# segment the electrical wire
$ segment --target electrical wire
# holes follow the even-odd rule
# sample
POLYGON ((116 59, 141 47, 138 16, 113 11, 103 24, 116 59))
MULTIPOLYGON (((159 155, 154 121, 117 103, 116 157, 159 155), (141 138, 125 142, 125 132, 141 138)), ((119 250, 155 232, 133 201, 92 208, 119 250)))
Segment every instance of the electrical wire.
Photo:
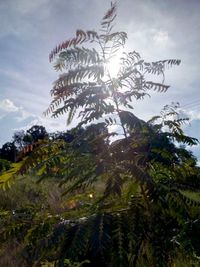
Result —
POLYGON ((184 107, 188 107, 193 106, 200 105, 200 99, 197 99, 193 101, 180 106, 183 108, 184 107))

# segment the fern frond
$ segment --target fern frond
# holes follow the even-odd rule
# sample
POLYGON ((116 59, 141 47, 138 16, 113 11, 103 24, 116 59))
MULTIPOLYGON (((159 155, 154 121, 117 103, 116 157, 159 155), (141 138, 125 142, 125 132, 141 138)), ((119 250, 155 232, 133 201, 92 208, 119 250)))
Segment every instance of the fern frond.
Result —
POLYGON ((73 117, 74 116, 78 107, 85 107, 84 111, 80 111, 79 113, 79 117, 81 117, 83 121, 87 120, 91 120, 99 118, 100 114, 104 114, 111 113, 115 110, 114 109, 113 105, 109 104, 107 104, 105 100, 108 96, 108 92, 104 87, 100 86, 94 86, 89 84, 85 84, 85 87, 83 86, 78 95, 74 94, 74 97, 69 97, 65 99, 63 97, 59 97, 59 95, 56 99, 56 106, 54 100, 52 102, 48 110, 47 109, 47 113, 52 113, 52 116, 55 117, 59 116, 61 114, 65 113, 69 111, 68 118, 69 116, 69 123, 70 121, 70 117, 73 113, 73 117), (63 101, 63 106, 61 107, 57 107, 62 103, 63 101))
POLYGON ((49 61, 51 62, 55 57, 55 56, 63 50, 65 50, 71 47, 71 46, 76 47, 76 46, 81 44, 84 42, 91 41, 89 42, 96 40, 94 39, 98 39, 98 35, 97 32, 93 31, 84 31, 79 29, 79 30, 76 31, 76 37, 73 38, 66 41, 61 44, 60 44, 54 48, 51 52, 49 56, 49 61))
POLYGON ((102 24, 102 28, 106 28, 111 26, 110 25, 114 20, 116 17, 116 13, 117 7, 116 3, 112 3, 111 1, 111 6, 109 10, 108 8, 108 10, 102 19, 101 26, 102 24))
POLYGON ((121 62, 120 63, 122 71, 124 68, 129 69, 127 68, 132 67, 138 65, 139 62, 141 62, 141 57, 139 53, 135 51, 131 52, 128 53, 124 52, 123 53, 123 57, 120 58, 121 62))
POLYGON ((119 266, 123 267, 128 266, 128 250, 127 237, 127 233, 129 229, 127 229, 129 225, 128 224, 129 221, 126 215, 118 213, 116 216, 113 216, 113 222, 114 226, 113 233, 112 239, 113 237, 113 251, 112 255, 113 259, 112 258, 113 266, 119 266), (125 225, 125 220, 127 220, 127 222, 125 225))
MULTIPOLYGON (((53 90, 52 88, 51 92, 51 96, 56 97, 67 97, 74 94, 77 94, 78 91, 87 86, 88 86, 88 84, 84 82, 69 84, 71 85, 63 85, 58 82, 58 85, 57 82, 58 80, 54 82, 53 90)), ((90 83, 89 84, 90 86, 90 83)), ((95 83, 94 84, 95 86, 95 83)))
POLYGON ((112 216, 111 218, 110 214, 102 214, 100 213, 98 214, 92 218, 91 223, 91 227, 92 229, 90 239, 90 249, 92 249, 94 257, 96 256, 100 256, 100 259, 104 262, 105 260, 106 250, 110 250, 109 245, 110 247, 111 241, 111 233, 112 225, 111 227, 112 220, 112 216))
POLYGON ((190 146, 196 145, 199 144, 199 140, 196 138, 184 135, 181 131, 181 133, 177 131, 172 132, 174 133, 167 133, 168 136, 174 140, 175 140, 180 143, 186 144, 190 146))
POLYGON ((129 104, 132 100, 132 98, 135 98, 137 100, 144 99, 145 96, 150 96, 149 94, 145 92, 139 91, 138 88, 134 89, 134 88, 132 89, 131 86, 126 86, 128 85, 123 84, 123 86, 130 87, 128 88, 132 90, 126 91, 124 93, 120 93, 120 91, 118 94, 119 102, 123 105, 128 108, 133 109, 133 108, 134 107, 129 104))
POLYGON ((61 103, 67 101, 67 100, 70 96, 74 96, 78 94, 78 92, 84 91, 88 88, 92 89, 93 88, 96 86, 96 83, 84 83, 86 82, 80 83, 76 83, 76 82, 69 85, 61 85, 59 82, 59 86, 56 82, 51 92, 52 97, 53 95, 53 99, 49 107, 44 113, 45 117, 46 116, 51 113, 57 108, 58 108, 61 103))
POLYGON ((99 39, 103 41, 106 45, 106 43, 110 42, 114 43, 112 45, 112 49, 117 48, 119 46, 123 46, 125 43, 127 38, 127 34, 124 32, 116 32, 109 34, 105 34, 99 35, 99 39))
POLYGON ((134 114, 128 111, 120 111, 119 115, 120 117, 120 119, 123 125, 124 125, 128 126, 126 127, 132 130, 133 129, 137 130, 139 129, 141 130, 145 123, 145 122, 136 117, 134 114))
POLYGON ((83 81, 81 80, 85 78, 91 79, 90 78, 96 79, 100 79, 104 74, 104 70, 103 65, 93 65, 89 66, 80 66, 73 70, 69 70, 68 72, 61 75, 60 75, 59 79, 55 81, 55 83, 54 88, 58 88, 66 85, 70 85, 74 83, 75 83, 83 81))
POLYGON ((124 164, 126 168, 126 169, 131 175, 131 176, 139 182, 143 184, 145 184, 151 187, 152 187, 153 184, 152 177, 139 166, 133 163, 131 164, 129 164, 125 162, 124 164))
POLYGON ((58 155, 63 152, 62 151, 61 149, 65 144, 63 140, 54 140, 56 141, 48 142, 48 141, 43 144, 42 144, 37 148, 34 149, 28 158, 27 158, 23 161, 19 170, 19 174, 26 174, 30 170, 38 167, 39 168, 47 163, 49 158, 52 160, 52 164, 54 161, 54 165, 59 164, 57 155, 58 155))
POLYGON ((74 105, 72 108, 71 106, 68 116, 67 121, 67 125, 71 124, 72 121, 76 113, 76 108, 74 105))
POLYGON ((13 163, 11 166, 11 169, 0 174, 0 189, 7 190, 5 189, 10 188, 13 183, 14 183, 15 179, 15 178, 19 172, 21 168, 23 163, 21 162, 17 163, 13 163))
POLYGON ((154 116, 149 120, 146 122, 149 124, 154 124, 156 121, 161 119, 161 116, 157 115, 155 116, 154 116))
POLYGON ((161 73, 164 77, 164 71, 166 67, 172 67, 172 65, 180 65, 181 61, 182 60, 174 59, 167 59, 169 60, 164 60, 148 63, 144 63, 144 68, 147 73, 152 74, 160 75, 161 73))
POLYGON ((65 246, 66 250, 66 257, 69 257, 77 260, 78 259, 80 255, 82 255, 86 254, 88 247, 88 239, 90 235, 90 226, 88 223, 88 221, 83 221, 85 220, 78 222, 70 229, 68 229, 67 233, 67 237, 65 246))
POLYGON ((60 70, 74 67, 81 65, 91 65, 95 64, 96 65, 101 62, 98 52, 93 48, 94 49, 87 49, 83 47, 82 48, 74 47, 76 48, 67 49, 67 50, 60 53, 55 62, 54 67, 56 70, 60 70))
POLYGON ((200 200, 195 199, 188 197, 186 193, 183 192, 185 191, 179 191, 181 195, 181 197, 183 200, 188 206, 188 207, 192 208, 190 207, 200 207, 200 200))
POLYGON ((112 194, 115 195, 119 196, 120 197, 122 193, 122 187, 124 182, 120 175, 120 173, 116 173, 118 172, 110 174, 108 178, 107 179, 106 185, 104 193, 104 196, 108 197, 108 196, 112 194))
POLYGON ((165 85, 163 84, 150 81, 148 81, 147 80, 146 85, 149 90, 152 89, 155 91, 159 92, 163 93, 161 92, 166 92, 169 88, 170 86, 169 85, 165 85))

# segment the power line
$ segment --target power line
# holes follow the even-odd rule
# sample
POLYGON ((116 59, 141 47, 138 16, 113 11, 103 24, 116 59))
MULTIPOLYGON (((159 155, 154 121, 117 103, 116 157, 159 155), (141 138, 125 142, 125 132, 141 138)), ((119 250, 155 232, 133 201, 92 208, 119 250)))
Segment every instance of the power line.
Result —
POLYGON ((192 106, 182 107, 180 107, 180 108, 188 110, 189 109, 195 109, 200 107, 200 103, 192 106))
POLYGON ((199 105, 200 103, 200 99, 196 99, 196 100, 185 104, 180 107, 192 106, 195 105, 199 105))

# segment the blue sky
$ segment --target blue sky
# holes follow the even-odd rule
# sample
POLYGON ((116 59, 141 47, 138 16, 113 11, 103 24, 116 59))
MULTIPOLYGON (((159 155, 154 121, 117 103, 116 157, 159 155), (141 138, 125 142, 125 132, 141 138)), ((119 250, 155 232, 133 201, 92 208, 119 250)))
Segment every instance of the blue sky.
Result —
MULTIPOLYGON (((110 5, 110 1, 105 0, 0 0, 0 123, 0 145, 9 140, 15 130, 29 127, 34 124, 43 124, 50 131, 62 130, 66 129, 66 121, 65 117, 57 119, 44 118, 41 113, 47 108, 50 101, 49 91, 58 75, 54 70, 48 59, 49 52, 59 43, 73 36, 76 28, 89 29, 98 29, 100 20, 102 16, 110 5)), ((145 60, 154 61, 169 58, 178 58, 182 60, 181 66, 174 68, 166 72, 166 83, 172 85, 166 94, 152 93, 152 97, 135 104, 135 113, 140 117, 146 119, 158 113, 164 105, 176 101, 180 102, 185 112, 191 119, 190 125, 186 127, 187 133, 200 139, 200 78, 199 74, 200 68, 200 0, 195 0, 120 0, 118 8, 117 28, 126 31, 129 37, 126 48, 130 51, 137 50, 145 60)), ((195 154, 200 156, 199 147, 194 148, 195 154)))

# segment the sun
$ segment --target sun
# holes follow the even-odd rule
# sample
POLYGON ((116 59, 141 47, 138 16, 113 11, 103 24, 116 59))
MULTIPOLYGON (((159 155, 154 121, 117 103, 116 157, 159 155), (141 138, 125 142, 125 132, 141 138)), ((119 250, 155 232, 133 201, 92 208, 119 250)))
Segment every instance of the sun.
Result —
POLYGON ((109 59, 107 63, 106 64, 106 68, 108 72, 111 77, 112 78, 116 78, 118 73, 120 69, 120 61, 121 55, 120 53, 116 55, 109 59))

